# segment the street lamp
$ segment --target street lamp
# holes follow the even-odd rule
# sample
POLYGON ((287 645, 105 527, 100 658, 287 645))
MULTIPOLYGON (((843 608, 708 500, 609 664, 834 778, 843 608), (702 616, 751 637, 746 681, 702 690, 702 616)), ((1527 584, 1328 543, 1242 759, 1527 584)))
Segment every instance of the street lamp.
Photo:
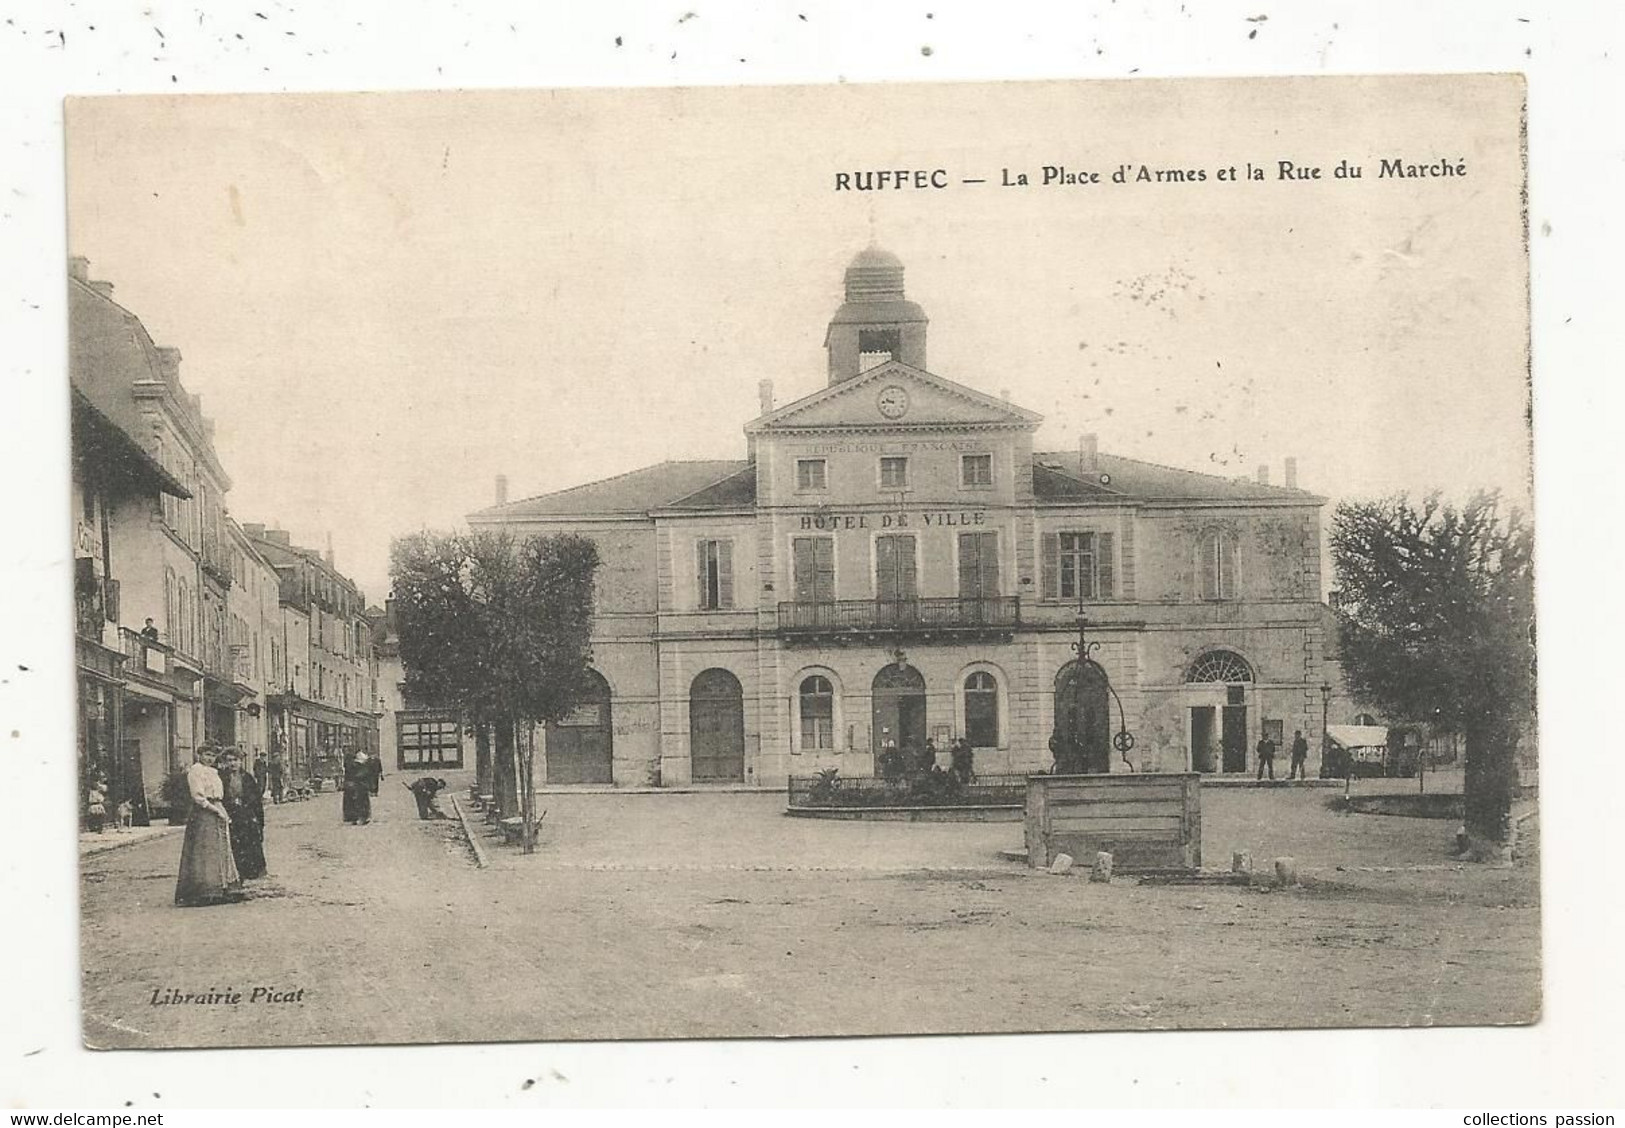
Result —
MULTIPOLYGON (((1331 754, 1331 733, 1326 732, 1326 724, 1331 716, 1331 683, 1322 682, 1321 687, 1321 773, 1326 769, 1326 760, 1331 754)), ((1355 766, 1350 762, 1345 768, 1342 777, 1342 796, 1349 799, 1349 780, 1355 766)))

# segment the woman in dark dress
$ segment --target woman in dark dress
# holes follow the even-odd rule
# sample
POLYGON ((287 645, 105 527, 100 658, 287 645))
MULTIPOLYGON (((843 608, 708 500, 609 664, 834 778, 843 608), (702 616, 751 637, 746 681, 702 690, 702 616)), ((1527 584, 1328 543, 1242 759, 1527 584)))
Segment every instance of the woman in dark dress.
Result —
POLYGON ((357 752, 345 765, 343 808, 344 822, 352 824, 366 824, 370 821, 372 774, 365 752, 357 752))
POLYGON ((222 801, 230 818, 229 837, 240 876, 245 880, 265 877, 266 867, 263 844, 264 822, 262 783, 250 773, 242 769, 238 753, 230 748, 221 753, 218 763, 223 795, 222 801))

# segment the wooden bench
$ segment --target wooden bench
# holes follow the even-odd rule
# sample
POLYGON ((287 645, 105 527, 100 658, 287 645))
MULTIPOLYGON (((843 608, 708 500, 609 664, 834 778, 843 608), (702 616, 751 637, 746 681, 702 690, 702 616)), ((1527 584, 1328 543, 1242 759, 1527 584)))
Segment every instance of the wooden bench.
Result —
POLYGON ((1070 854, 1080 865, 1089 866, 1097 852, 1111 852, 1117 872, 1153 870, 1193 870, 1201 868, 1200 777, 1194 773, 1114 773, 1110 774, 1029 776, 1026 803, 1026 842, 1029 867, 1047 868, 1059 854, 1070 854))

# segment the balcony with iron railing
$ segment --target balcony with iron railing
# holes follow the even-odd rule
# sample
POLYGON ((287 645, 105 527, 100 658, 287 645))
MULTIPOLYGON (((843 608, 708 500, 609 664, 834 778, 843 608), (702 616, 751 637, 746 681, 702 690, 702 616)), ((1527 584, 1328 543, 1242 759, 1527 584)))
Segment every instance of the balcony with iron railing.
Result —
POLYGON ((1021 624, 1020 596, 992 596, 984 597, 938 597, 897 600, 782 601, 778 607, 778 635, 787 641, 854 641, 872 638, 955 641, 964 639, 1009 637, 1021 624))

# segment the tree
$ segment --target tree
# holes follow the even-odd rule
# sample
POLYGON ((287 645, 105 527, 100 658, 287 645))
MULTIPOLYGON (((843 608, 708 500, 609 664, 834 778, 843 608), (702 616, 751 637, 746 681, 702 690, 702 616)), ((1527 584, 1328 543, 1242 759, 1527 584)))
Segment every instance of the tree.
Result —
POLYGON ((1466 744, 1465 819, 1469 835, 1480 841, 1503 841, 1516 774, 1514 757, 1520 734, 1533 729, 1535 680, 1532 532, 1517 510, 1503 518, 1495 494, 1479 494, 1458 509, 1431 495, 1416 507, 1402 495, 1378 501, 1339 504, 1330 536, 1340 595, 1336 602, 1341 661, 1352 693, 1399 719, 1431 721, 1441 731, 1461 733, 1466 744))
POLYGON ((589 672, 594 578, 600 560, 595 543, 586 538, 569 534, 517 540, 505 533, 441 534, 420 533, 397 539, 392 546, 392 582, 408 696, 457 710, 466 723, 496 731, 494 754, 521 810, 524 852, 535 851, 534 744, 527 734, 536 723, 556 723, 578 705, 592 685, 589 672))

